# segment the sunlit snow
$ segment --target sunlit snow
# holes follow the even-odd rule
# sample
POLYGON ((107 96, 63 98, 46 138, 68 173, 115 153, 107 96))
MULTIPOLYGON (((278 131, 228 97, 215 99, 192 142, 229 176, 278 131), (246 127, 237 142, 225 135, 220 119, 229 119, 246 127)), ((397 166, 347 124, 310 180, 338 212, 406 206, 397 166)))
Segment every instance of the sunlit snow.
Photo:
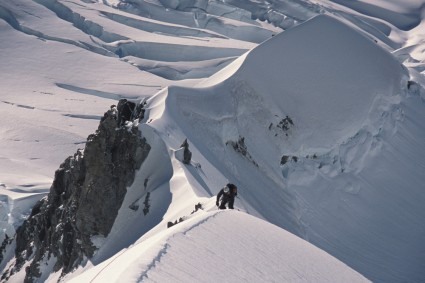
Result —
MULTIPOLYGON (((0 2, 0 110, 3 116, 0 131, 0 241, 13 236, 38 200, 47 195, 56 169, 65 158, 84 146, 87 136, 94 132, 104 112, 121 98, 147 102, 146 118, 138 126, 152 149, 128 190, 111 232, 107 237, 97 236, 91 239, 99 251, 73 272, 60 279, 60 272, 52 273, 55 257, 40 264, 41 281, 100 282, 286 282, 425 282, 425 209, 425 147, 425 77, 425 0, 396 1, 296 0, 124 1, 118 0, 90 1, 17 0, 0 2), (215 195, 229 181, 240 187, 235 211, 218 211, 215 205, 215 195), (180 145, 186 138, 193 154, 190 166, 181 162, 180 145), (133 205, 142 205, 148 191, 150 195, 150 213, 129 209, 133 205), (234 148, 235 143, 247 147, 244 154, 234 148), (167 229, 167 222, 184 221, 167 229), (199 203, 203 209, 194 212, 194 206, 199 203)), ((14 260, 13 243, 4 252, 0 268, 3 272, 14 260)), ((24 268, 9 280, 20 283, 26 274, 24 268)))

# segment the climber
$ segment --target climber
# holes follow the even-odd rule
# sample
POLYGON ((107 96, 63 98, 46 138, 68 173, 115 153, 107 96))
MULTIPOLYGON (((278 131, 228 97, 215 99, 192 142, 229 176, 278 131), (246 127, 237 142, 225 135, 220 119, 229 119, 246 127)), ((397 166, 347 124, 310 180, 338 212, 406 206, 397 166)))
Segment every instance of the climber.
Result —
POLYGON ((222 189, 220 191, 217 196, 216 204, 219 208, 220 209, 226 209, 226 204, 228 204, 228 208, 230 209, 234 209, 233 204, 234 206, 234 200, 237 195, 237 186, 233 184, 229 183, 222 189), (221 198, 221 204, 219 204, 220 200, 221 198))

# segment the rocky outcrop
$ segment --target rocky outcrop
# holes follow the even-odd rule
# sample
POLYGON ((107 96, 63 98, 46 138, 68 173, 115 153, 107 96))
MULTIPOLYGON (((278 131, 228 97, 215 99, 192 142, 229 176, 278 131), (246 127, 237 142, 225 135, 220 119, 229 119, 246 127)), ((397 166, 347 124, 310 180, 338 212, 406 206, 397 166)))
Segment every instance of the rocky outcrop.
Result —
POLYGON ((6 251, 7 246, 11 244, 12 240, 12 238, 11 238, 6 234, 5 233, 5 237, 0 247, 0 264, 3 260, 5 251, 6 251))
POLYGON ((184 149, 183 152, 183 158, 182 162, 185 164, 190 164, 192 156, 192 154, 190 150, 189 149, 189 145, 187 140, 186 138, 180 147, 184 149))
POLYGON ((142 137, 138 127, 133 127, 131 123, 127 123, 129 119, 142 119, 143 114, 142 107, 125 100, 120 100, 118 109, 114 105, 105 113, 96 132, 88 137, 84 151, 80 150, 72 156, 67 158, 55 173, 55 177, 48 196, 37 203, 34 207, 29 217, 17 231, 16 238, 15 264, 5 271, 1 279, 6 282, 10 276, 27 264, 25 282, 35 282, 40 276, 39 264, 53 258, 55 263, 52 272, 62 270, 62 274, 66 274, 74 269, 86 258, 92 257, 96 249, 90 238, 94 236, 108 236, 126 194, 127 186, 132 184, 136 171, 147 157, 150 147, 142 137))
POLYGON ((258 165, 256 161, 253 158, 248 151, 247 147, 245 143, 245 138, 240 136, 239 137, 238 141, 234 141, 230 140, 226 142, 226 145, 231 145, 234 150, 239 153, 245 157, 250 161, 257 167, 258 167, 258 165))
POLYGON ((175 155, 176 159, 180 161, 184 164, 189 165, 191 164, 192 154, 192 153, 189 149, 189 144, 186 138, 180 147, 180 148, 176 150, 175 155))

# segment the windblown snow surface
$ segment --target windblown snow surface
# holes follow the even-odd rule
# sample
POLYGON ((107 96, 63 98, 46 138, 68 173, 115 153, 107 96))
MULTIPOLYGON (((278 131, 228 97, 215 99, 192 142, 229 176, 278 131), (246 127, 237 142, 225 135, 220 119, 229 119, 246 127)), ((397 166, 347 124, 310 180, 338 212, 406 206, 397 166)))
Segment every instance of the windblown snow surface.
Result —
MULTIPOLYGON (((94 131, 102 114, 119 99, 147 100, 146 119, 138 126, 152 149, 131 185, 110 235, 92 239, 99 249, 93 258, 65 277, 52 272, 54 257, 40 265, 41 281, 102 282, 356 282, 425 282, 425 210, 423 206, 425 199, 425 93, 423 89, 425 64, 424 1, 260 1, 238 0, 214 1, 88 1, 18 0, 0 2, 0 107, 3 120, 0 129, 0 240, 13 235, 36 201, 46 195, 56 169, 63 159, 84 145, 86 136, 94 131), (235 211, 216 211, 215 196, 227 181, 235 183, 240 188, 235 211), (143 205, 146 197, 144 181, 148 180, 150 206, 149 216, 129 208, 133 204, 143 205), (191 165, 182 164, 180 144, 187 138, 193 155, 191 165), (167 222, 184 221, 167 229, 167 222), (194 212, 194 205, 202 203, 203 209, 194 212)), ((0 267, 4 270, 13 260, 13 245, 7 249, 0 267)), ((10 282, 22 282, 25 270, 11 278, 10 282)))
POLYGON ((326 253, 280 228, 259 219, 238 211, 227 212, 203 212, 188 220, 159 234, 154 238, 136 243, 131 249, 124 250, 109 260, 104 262, 68 282, 212 282, 218 281, 223 282, 368 282, 363 277, 326 253))

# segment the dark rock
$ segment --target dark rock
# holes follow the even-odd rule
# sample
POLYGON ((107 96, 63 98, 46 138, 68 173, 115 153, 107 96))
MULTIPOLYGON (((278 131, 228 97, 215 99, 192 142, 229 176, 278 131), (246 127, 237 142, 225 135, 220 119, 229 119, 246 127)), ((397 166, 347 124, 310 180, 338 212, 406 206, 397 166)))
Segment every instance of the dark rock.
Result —
POLYGON ((241 154, 249 160, 257 167, 259 166, 249 153, 247 147, 245 143, 245 138, 240 136, 237 142, 233 141, 228 141, 227 140, 226 145, 231 145, 235 151, 240 153, 241 154))
POLYGON ((150 207, 150 192, 147 192, 145 199, 144 204, 145 205, 143 211, 144 215, 147 215, 149 211, 150 207))
POLYGON ((119 114, 118 117, 118 123, 117 121, 118 126, 120 126, 124 125, 128 121, 132 121, 137 119, 140 122, 144 117, 145 110, 144 108, 147 102, 143 102, 136 105, 136 103, 129 101, 126 99, 120 99, 117 108, 119 114))
POLYGON ((298 157, 294 156, 283 155, 281 159, 280 165, 283 165, 287 163, 290 159, 295 162, 298 162, 298 157))
POLYGON ((55 177, 48 196, 39 201, 34 207, 29 217, 17 230, 16 239, 15 264, 3 274, 4 279, 18 271, 29 261, 32 261, 26 268, 26 275, 25 282, 34 282, 40 277, 39 264, 46 257, 53 256, 57 259, 52 271, 62 270, 63 275, 73 270, 86 258, 91 258, 97 248, 91 243, 91 237, 97 235, 108 236, 125 196, 128 186, 132 184, 136 171, 147 157, 150 148, 136 126, 130 130, 120 126, 130 119, 140 118, 141 110, 135 111, 138 107, 134 103, 121 99, 117 108, 113 107, 105 113, 96 132, 88 137, 84 151, 79 151, 66 159, 55 173, 55 177))
POLYGON ((281 159, 280 165, 282 165, 286 164, 290 156, 284 155, 283 155, 281 159))
POLYGON ((4 255, 3 255, 6 250, 7 246, 11 244, 13 240, 14 239, 10 237, 6 234, 5 233, 5 238, 2 243, 0 247, 0 264, 3 261, 4 255))
POLYGON ((281 130, 286 131, 290 130, 290 129, 294 124, 292 119, 288 116, 285 117, 285 118, 281 120, 277 126, 277 127, 283 129, 281 130))
POLYGON ((228 141, 227 145, 228 144, 230 144, 234 149, 236 151, 242 154, 242 155, 247 156, 248 151, 247 150, 247 146, 245 144, 245 138, 240 136, 237 142, 232 141, 228 141))
POLYGON ((135 211, 137 211, 139 208, 139 206, 137 202, 140 200, 136 200, 136 201, 129 205, 129 208, 135 211))
POLYGON ((193 214, 198 211, 198 210, 203 209, 203 208, 201 203, 199 203, 195 205, 195 207, 194 211, 191 212, 191 214, 193 214))
POLYGON ((191 151, 189 149, 189 145, 187 141, 187 139, 185 139, 181 146, 179 147, 184 148, 183 157, 183 161, 181 161, 185 164, 190 164, 192 155, 191 151))
POLYGON ((125 124, 125 122, 131 120, 132 115, 135 108, 136 108, 136 104, 126 99, 120 99, 117 108, 119 113, 118 118, 118 126, 121 126, 125 124))
POLYGON ((167 224, 167 228, 169 228, 175 225, 184 221, 184 218, 180 217, 177 221, 176 219, 174 223, 172 222, 168 222, 167 224))

